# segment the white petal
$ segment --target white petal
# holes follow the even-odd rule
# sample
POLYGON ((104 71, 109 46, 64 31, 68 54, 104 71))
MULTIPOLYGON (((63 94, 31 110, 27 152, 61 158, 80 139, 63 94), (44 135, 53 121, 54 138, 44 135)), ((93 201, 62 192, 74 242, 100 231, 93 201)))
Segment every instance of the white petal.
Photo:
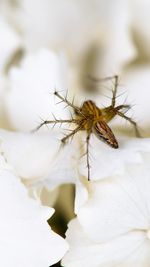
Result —
POLYGON ((98 6, 100 14, 100 23, 103 28, 103 33, 101 37, 99 53, 99 64, 97 67, 97 72, 98 74, 100 69, 101 73, 101 76, 110 76, 110 73, 118 73, 122 70, 123 66, 135 58, 137 53, 136 48, 133 42, 132 37, 130 33, 130 25, 131 21, 130 16, 130 6, 128 1, 121 0, 123 1, 116 0, 110 1, 112 2, 104 0, 98 1, 98 6))
POLYGON ((91 1, 82 1, 67 0, 50 2, 47 0, 44 1, 40 0, 33 0, 32 2, 28 0, 23 0, 18 7, 18 23, 23 33, 26 47, 30 50, 34 50, 43 47, 49 47, 60 48, 66 51, 73 60, 74 64, 78 63, 77 67, 82 69, 82 63, 87 62, 87 57, 91 56, 91 51, 96 54, 94 63, 98 62, 98 66, 105 75, 111 72, 117 72, 122 68, 124 64, 133 59, 136 55, 136 50, 134 46, 130 32, 130 6, 128 1, 122 1, 114 0, 110 3, 109 1, 99 1, 95 0, 91 1), (36 13, 34 11, 36 5, 36 13), (98 50, 98 55, 96 52, 98 50))
POLYGON ((97 242, 104 242, 110 240, 116 236, 120 235, 125 234, 133 230, 143 230, 148 231, 149 227, 150 215, 150 197, 149 193, 150 189, 150 182, 149 175, 150 171, 149 164, 149 157, 147 160, 147 164, 140 164, 133 166, 129 166, 123 176, 116 178, 108 178, 104 180, 97 182, 91 182, 91 187, 90 192, 89 199, 85 205, 79 210, 78 214, 78 218, 88 236, 97 242))
POLYGON ((150 107, 149 103, 150 91, 149 92, 150 84, 150 66, 148 65, 140 65, 142 66, 138 66, 130 68, 124 73, 124 78, 123 76, 122 83, 123 83, 128 96, 128 101, 125 102, 130 102, 131 106, 133 105, 134 117, 138 124, 139 124, 140 132, 143 137, 146 133, 148 137, 150 133, 149 125, 150 107))
POLYGON ((22 179, 26 180, 27 185, 31 186, 40 187, 46 186, 50 189, 52 189, 58 185, 64 183, 75 182, 76 170, 76 153, 75 144, 70 145, 66 145, 64 148, 60 148, 60 143, 57 132, 53 131, 41 133, 18 133, 8 132, 1 129, 0 134, 2 140, 1 147, 1 151, 6 159, 8 163, 12 165, 15 171, 22 179))
MULTIPOLYGON (((148 138, 140 138, 124 137, 120 137, 116 135, 117 140, 118 138, 119 147, 118 149, 114 149, 110 147, 94 136, 91 136, 90 145, 90 156, 91 154, 90 160, 91 170, 90 168, 91 174, 91 180, 97 180, 106 178, 110 176, 118 175, 123 174, 125 170, 127 165, 138 163, 141 163, 145 160, 143 160, 141 152, 147 151, 148 153, 150 150, 150 139, 148 138)), ((84 157, 80 162, 80 171, 82 175, 87 176, 86 157, 84 157)))
POLYGON ((22 62, 20 67, 16 67, 12 68, 10 74, 9 85, 10 89, 6 98, 6 111, 13 127, 20 130, 31 130, 39 124, 40 118, 45 119, 43 120, 54 119, 52 113, 58 118, 68 117, 68 112, 63 109, 62 105, 55 105, 60 100, 52 94, 57 89, 58 91, 67 89, 67 85, 65 81, 66 74, 65 63, 62 57, 55 54, 47 50, 40 50, 39 52, 26 56, 22 62))
POLYGON ((56 139, 48 133, 30 134, 32 133, 18 133, 1 130, 0 134, 2 141, 1 150, 7 160, 14 168, 17 174, 21 177, 25 179, 34 179, 42 177, 46 175, 50 166, 52 160, 58 148, 57 144, 56 139), (53 137, 53 141, 52 138, 53 137))
POLYGON ((132 25, 135 36, 136 41, 138 41, 138 46, 139 44, 140 49, 142 49, 142 54, 145 55, 146 59, 148 58, 146 57, 150 57, 150 50, 149 52, 150 41, 149 22, 150 22, 149 18, 149 14, 150 4, 149 0, 142 0, 144 1, 138 0, 132 0, 130 4, 131 4, 131 10, 133 18, 132 19, 132 25), (136 9, 136 13, 135 11, 136 9))
POLYGON ((67 241, 69 242, 70 248, 69 252, 65 256, 62 261, 62 264, 67 267, 84 267, 82 266, 91 267, 112 267, 116 266, 125 267, 135 267, 133 266, 142 267, 148 267, 149 262, 150 258, 150 241, 147 240, 144 232, 137 231, 129 233, 127 235, 114 239, 107 243, 98 243, 94 242, 88 238, 83 229, 76 218, 69 223, 69 228, 67 232, 67 241))
POLYGON ((76 215, 77 214, 81 207, 85 204, 88 199, 89 196, 88 193, 89 184, 87 178, 85 177, 79 177, 81 178, 76 180, 75 195, 75 205, 74 210, 76 215))
POLYGON ((91 1, 70 1, 66 0, 61 1, 58 0, 51 2, 48 0, 43 1, 41 0, 32 0, 32 2, 28 0, 22 0, 18 8, 19 20, 21 27, 22 31, 24 34, 26 45, 28 49, 33 50, 44 46, 48 46, 60 48, 60 47, 67 51, 72 52, 70 53, 74 58, 77 62, 80 52, 84 53, 92 43, 93 39, 97 38, 98 29, 94 26, 98 26, 99 18, 100 15, 97 6, 97 1, 89 2, 91 1), (34 10, 36 6, 36 13, 34 10))
POLYGON ((53 214, 54 210, 50 208, 40 206, 37 202, 32 199, 28 197, 27 192, 23 185, 18 181, 20 180, 8 171, 1 171, 0 176, 0 211, 1 215, 0 228, 0 248, 1 252, 0 257, 1 265, 7 267, 11 265, 17 267, 21 266, 25 267, 40 266, 38 267, 44 266, 46 267, 60 260, 66 251, 68 247, 65 241, 51 230, 47 222, 48 218, 53 214))

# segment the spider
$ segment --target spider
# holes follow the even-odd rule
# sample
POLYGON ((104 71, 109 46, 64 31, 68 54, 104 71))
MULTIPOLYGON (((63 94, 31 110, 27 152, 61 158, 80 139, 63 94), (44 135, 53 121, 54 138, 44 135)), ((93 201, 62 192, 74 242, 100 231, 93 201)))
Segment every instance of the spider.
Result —
POLYGON ((123 104, 116 106, 116 99, 118 83, 118 78, 119 80, 118 74, 114 76, 101 79, 91 78, 95 81, 101 81, 114 80, 114 88, 112 92, 112 96, 111 103, 109 106, 102 108, 97 107, 95 103, 91 100, 84 101, 81 107, 76 106, 67 99, 67 97, 64 97, 56 91, 54 93, 61 101, 65 103, 69 106, 74 109, 74 117, 71 119, 62 120, 60 119, 50 120, 46 120, 41 123, 36 129, 36 130, 40 129, 43 125, 51 124, 74 123, 76 127, 67 135, 60 140, 64 145, 69 138, 74 136, 77 132, 85 130, 87 134, 86 141, 86 157, 88 173, 88 180, 90 180, 90 170, 89 149, 89 145, 91 134, 95 134, 97 137, 108 145, 115 149, 119 148, 118 142, 112 130, 108 125, 109 121, 110 121, 117 115, 123 118, 131 123, 134 127, 136 136, 140 138, 140 134, 136 122, 129 117, 124 114, 123 110, 128 110, 132 106, 123 104))

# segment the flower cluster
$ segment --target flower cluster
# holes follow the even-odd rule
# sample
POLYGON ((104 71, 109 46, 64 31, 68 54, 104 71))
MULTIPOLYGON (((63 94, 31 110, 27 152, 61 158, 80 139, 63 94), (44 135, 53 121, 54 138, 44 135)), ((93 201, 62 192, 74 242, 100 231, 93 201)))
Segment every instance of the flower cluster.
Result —
POLYGON ((86 1, 64 0, 60 1, 26 0, 11 1, 1 0, 0 7, 0 120, 0 210, 1 215, 0 228, 0 266, 9 267, 47 267, 61 261, 61 266, 68 267, 149 267, 150 255, 150 133, 149 121, 150 111, 149 105, 150 68, 150 51, 149 12, 150 2, 137 0, 125 1, 114 0, 110 1, 102 0, 86 1), (72 124, 54 125, 48 124, 33 132, 43 121, 70 120, 77 115, 71 107, 66 107, 65 100, 58 104, 59 100, 55 92, 59 92, 77 107, 81 107, 85 99, 94 101, 98 107, 102 108, 110 105, 114 86, 113 81, 93 82, 98 78, 116 75, 120 75, 116 99, 117 105, 126 104, 133 106, 126 115, 137 122, 142 138, 135 137, 132 127, 128 122, 117 116, 109 125, 118 141, 119 146, 116 150, 101 142, 93 133, 90 139, 90 182, 88 176, 86 153, 86 131, 80 131, 74 135, 72 142, 62 146, 60 140, 69 132, 75 129, 76 125, 72 124), (73 184, 75 188, 75 198, 71 194, 71 200, 63 202, 69 192, 60 199, 63 216, 69 223, 65 239, 51 229, 51 218, 55 211, 54 207, 59 208, 55 212, 60 213, 60 205, 55 205, 60 196, 61 186, 65 185, 73 184), (68 204, 74 200, 74 218, 69 213, 68 204))

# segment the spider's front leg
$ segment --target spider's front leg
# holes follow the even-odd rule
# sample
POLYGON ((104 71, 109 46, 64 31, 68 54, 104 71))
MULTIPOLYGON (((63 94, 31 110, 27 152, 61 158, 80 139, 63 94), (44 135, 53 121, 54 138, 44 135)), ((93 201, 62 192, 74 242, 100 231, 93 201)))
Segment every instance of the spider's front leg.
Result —
POLYGON ((54 119, 56 120, 47 120, 43 121, 40 125, 37 126, 39 127, 37 127, 30 132, 35 132, 39 130, 42 126, 50 124, 56 125, 55 124, 71 123, 76 123, 74 124, 78 123, 78 120, 74 119, 68 120, 54 119))
POLYGON ((67 98, 67 95, 64 97, 61 95, 56 91, 55 90, 54 95, 56 95, 61 101, 59 103, 63 102, 67 104, 68 106, 72 107, 74 111, 79 112, 80 112, 80 109, 76 106, 73 104, 74 100, 73 101, 72 104, 67 98))

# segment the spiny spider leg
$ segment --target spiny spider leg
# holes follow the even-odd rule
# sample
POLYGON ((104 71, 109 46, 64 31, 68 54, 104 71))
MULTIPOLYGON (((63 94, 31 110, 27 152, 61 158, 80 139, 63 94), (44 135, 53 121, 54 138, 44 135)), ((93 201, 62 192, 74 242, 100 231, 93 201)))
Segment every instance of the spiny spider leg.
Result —
POLYGON ((140 133, 138 129, 137 123, 129 117, 127 116, 123 113, 119 111, 117 111, 117 115, 118 115, 123 118, 130 122, 134 127, 136 136, 139 137, 141 137, 140 133))
POLYGON ((76 134, 77 132, 81 130, 82 127, 80 125, 74 129, 71 133, 67 135, 63 138, 61 140, 62 143, 65 143, 67 140, 68 139, 72 136, 76 134))
POLYGON ((89 144, 90 140, 91 132, 89 132, 86 139, 86 151, 87 161, 88 175, 88 181, 90 181, 90 167, 91 169, 90 164, 89 151, 89 144))
POLYGON ((69 101, 68 101, 67 97, 64 97, 60 95, 56 90, 54 93, 54 95, 56 95, 59 99, 63 100, 61 101, 67 103, 67 105, 71 107, 76 111, 79 113, 81 113, 80 109, 72 103, 69 101))
POLYGON ((100 78, 100 79, 90 76, 88 76, 88 78, 95 82, 100 82, 112 80, 116 80, 115 81, 113 92, 112 101, 111 103, 112 107, 115 107, 115 103, 117 91, 118 83, 119 76, 117 75, 113 75, 115 76, 104 77, 106 78, 100 78))
POLYGON ((54 120, 46 120, 41 123, 38 127, 31 131, 33 132, 37 131, 44 125, 50 124, 54 124, 61 123, 59 124, 66 123, 76 123, 79 121, 75 119, 67 120, 61 120, 58 119, 54 120))
POLYGON ((113 78, 115 79, 115 83, 114 86, 112 99, 111 106, 114 107, 115 107, 116 101, 116 97, 118 85, 118 80, 119 76, 115 75, 113 78))
POLYGON ((124 109, 126 109, 125 113, 122 114, 125 114, 130 108, 131 110, 131 105, 126 104, 128 105, 126 105, 122 104, 124 105, 120 105, 114 108, 116 109, 114 110, 118 111, 124 109))
POLYGON ((116 75, 110 76, 103 78, 98 78, 88 75, 87 77, 94 82, 100 82, 112 80, 117 78, 115 77, 119 77, 116 75))

